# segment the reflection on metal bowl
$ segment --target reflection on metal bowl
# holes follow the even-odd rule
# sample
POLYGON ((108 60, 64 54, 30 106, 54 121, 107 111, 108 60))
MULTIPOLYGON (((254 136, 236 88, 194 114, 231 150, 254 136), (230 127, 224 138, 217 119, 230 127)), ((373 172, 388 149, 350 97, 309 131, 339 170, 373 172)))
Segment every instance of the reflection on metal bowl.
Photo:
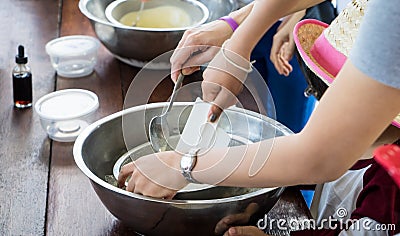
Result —
MULTIPOLYGON (((108 21, 105 15, 105 8, 114 0, 80 0, 79 5, 80 10, 90 21, 97 36, 106 48, 113 54, 120 58, 125 62, 138 62, 139 66, 143 62, 147 62, 168 51, 175 49, 186 28, 174 29, 163 29, 165 30, 122 26, 114 24, 108 21)), ((239 6, 235 0, 200 0, 209 10, 209 16, 206 22, 211 21, 228 14, 239 6)))
MULTIPOLYGON (((106 175, 112 175, 115 162, 127 151, 125 139, 129 140, 128 146, 138 146, 148 141, 147 128, 150 119, 156 114, 160 114, 167 103, 156 103, 135 107, 113 114, 94 123, 84 130, 75 142, 74 149, 74 156, 76 164, 91 181, 93 188, 102 202, 112 214, 139 233, 146 235, 210 235, 221 234, 224 229, 219 223, 224 217, 234 214, 251 214, 249 224, 254 224, 270 210, 279 198, 283 188, 250 188, 228 187, 215 187, 199 191, 179 193, 174 200, 157 199, 128 192, 107 183, 104 179, 106 175), (129 127, 129 132, 126 132, 126 127, 129 127)), ((290 130, 277 122, 266 117, 253 112, 237 108, 233 108, 225 111, 230 120, 232 134, 243 137, 252 142, 268 138, 291 134, 290 130), (248 128, 244 129, 243 120, 247 120, 248 128)), ((178 120, 180 129, 183 129, 189 113, 193 103, 176 102, 170 112, 172 119, 178 120)))

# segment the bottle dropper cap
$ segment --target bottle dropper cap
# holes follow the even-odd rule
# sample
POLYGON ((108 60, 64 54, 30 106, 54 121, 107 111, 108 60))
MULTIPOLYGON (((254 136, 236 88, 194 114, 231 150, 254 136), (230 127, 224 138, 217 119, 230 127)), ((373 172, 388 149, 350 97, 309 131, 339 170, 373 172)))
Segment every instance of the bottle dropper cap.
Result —
POLYGON ((18 53, 15 58, 15 62, 18 64, 26 64, 28 61, 28 59, 24 52, 24 47, 21 45, 19 45, 18 48, 18 53))

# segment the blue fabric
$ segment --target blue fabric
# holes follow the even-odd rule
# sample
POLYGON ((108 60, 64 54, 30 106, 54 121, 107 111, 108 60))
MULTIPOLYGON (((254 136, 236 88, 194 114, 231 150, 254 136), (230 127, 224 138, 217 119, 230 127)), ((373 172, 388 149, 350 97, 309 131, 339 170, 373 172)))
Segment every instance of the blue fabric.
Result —
POLYGON ((309 208, 310 208, 312 201, 315 191, 313 190, 301 190, 301 192, 308 207, 309 208))
POLYGON ((280 22, 276 22, 259 42, 253 51, 251 56, 251 60, 256 60, 254 65, 265 81, 271 93, 273 99, 273 104, 266 103, 266 111, 271 106, 275 105, 276 119, 280 122, 296 133, 302 130, 314 108, 316 99, 313 97, 304 97, 304 91, 307 85, 298 63, 295 57, 289 62, 293 66, 293 70, 288 77, 278 74, 274 66, 269 58, 272 45, 272 41, 280 22))

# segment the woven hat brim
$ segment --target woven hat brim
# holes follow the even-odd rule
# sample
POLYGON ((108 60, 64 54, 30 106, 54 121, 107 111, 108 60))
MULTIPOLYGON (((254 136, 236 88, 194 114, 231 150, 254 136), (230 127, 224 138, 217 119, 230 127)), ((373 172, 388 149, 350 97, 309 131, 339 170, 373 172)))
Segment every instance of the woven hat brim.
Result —
POLYGON ((294 40, 300 55, 304 62, 310 70, 329 86, 334 80, 334 76, 330 73, 321 65, 317 61, 310 52, 312 47, 314 43, 317 39, 328 26, 328 24, 322 22, 314 19, 308 19, 301 21, 295 26, 294 33, 294 40))
MULTIPOLYGON (((328 85, 332 83, 335 77, 330 73, 322 66, 318 62, 312 55, 310 52, 313 45, 317 39, 329 25, 317 20, 313 19, 308 19, 301 21, 295 26, 294 33, 294 40, 297 48, 301 57, 308 68, 325 83, 328 85)), ((400 113, 392 122, 393 125, 400 128, 400 113)))
POLYGON ((393 125, 399 128, 400 128, 400 114, 399 114, 392 123, 393 125))

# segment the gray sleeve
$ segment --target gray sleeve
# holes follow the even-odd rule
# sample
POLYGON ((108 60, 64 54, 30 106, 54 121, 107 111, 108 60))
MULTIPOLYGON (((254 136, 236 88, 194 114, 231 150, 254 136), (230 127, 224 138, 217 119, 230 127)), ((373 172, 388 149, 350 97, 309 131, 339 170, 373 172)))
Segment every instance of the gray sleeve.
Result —
POLYGON ((367 75, 380 82, 392 87, 400 89, 400 1, 396 0, 370 0, 360 27, 358 35, 350 55, 350 59, 357 68, 367 75))

